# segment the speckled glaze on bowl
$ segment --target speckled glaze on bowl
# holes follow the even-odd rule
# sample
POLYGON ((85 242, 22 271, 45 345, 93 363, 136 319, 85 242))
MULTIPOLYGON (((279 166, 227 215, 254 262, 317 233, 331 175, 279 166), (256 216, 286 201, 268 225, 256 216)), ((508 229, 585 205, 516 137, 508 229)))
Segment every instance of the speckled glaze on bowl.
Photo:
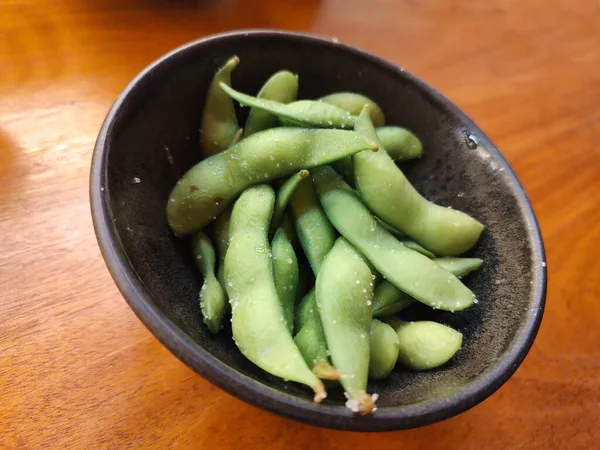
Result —
MULTIPOLYGON (((95 147, 91 171, 90 192, 93 221, 102 254, 119 289, 139 318, 170 351, 202 376, 228 392, 259 407, 306 423, 340 429, 367 431, 404 429, 428 424, 463 412, 492 394, 513 374, 531 347, 542 318, 546 287, 545 257, 541 236, 532 208, 519 181, 497 148, 465 114, 430 86, 400 68, 363 51, 335 42, 301 34, 259 30, 224 34, 201 39, 174 50, 146 68, 126 87, 107 115, 95 147), (213 338, 203 324, 197 299, 202 280, 192 261, 187 241, 175 237, 168 229, 164 210, 171 189, 181 175, 200 159, 199 124, 207 86, 216 69, 234 53, 242 59, 231 80, 236 89, 253 94, 274 71, 285 68, 299 74, 299 98, 315 98, 335 91, 350 90, 366 94, 383 107, 389 124, 406 126, 423 140, 425 157, 402 167, 417 189, 433 201, 468 212, 486 225, 486 230, 472 254, 485 260, 483 267, 465 282, 476 294, 480 302, 468 311, 452 314, 414 305, 407 313, 409 317, 425 317, 449 324, 464 333, 464 347, 449 364, 437 370, 418 373, 396 369, 388 379, 369 383, 369 391, 379 393, 378 411, 364 418, 346 410, 341 392, 332 391, 324 404, 313 404, 310 391, 266 374, 244 358, 233 344, 228 328, 213 338)), ((248 109, 242 109, 239 117, 244 120, 248 109)))

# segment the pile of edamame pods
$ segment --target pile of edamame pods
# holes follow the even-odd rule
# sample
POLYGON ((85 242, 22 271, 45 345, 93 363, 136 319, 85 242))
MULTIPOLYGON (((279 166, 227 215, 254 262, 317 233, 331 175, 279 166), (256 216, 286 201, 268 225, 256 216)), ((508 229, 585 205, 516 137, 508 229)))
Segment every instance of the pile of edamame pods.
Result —
POLYGON ((191 235, 193 252, 204 280, 199 296, 203 320, 212 334, 220 331, 225 316, 231 314, 233 340, 243 355, 267 373, 312 387, 316 403, 327 397, 325 386, 343 388, 349 409, 365 415, 375 410, 376 395, 367 393, 367 380, 386 378, 397 364, 411 370, 428 370, 446 363, 462 346, 462 334, 448 326, 428 321, 406 322, 395 316, 416 300, 439 310, 460 311, 477 302, 475 296, 459 279, 482 265, 482 259, 458 257, 476 245, 484 226, 463 212, 433 204, 419 194, 403 174, 396 162, 419 157, 423 153, 419 139, 409 131, 396 126, 385 126, 384 112, 372 100, 358 93, 338 92, 316 100, 297 100, 298 76, 281 70, 269 78, 254 98, 231 88, 231 74, 240 61, 234 55, 217 72, 208 89, 201 125, 201 138, 204 157, 177 182, 167 204, 169 226, 178 236, 191 235), (243 130, 237 122, 234 101, 251 108, 243 130))

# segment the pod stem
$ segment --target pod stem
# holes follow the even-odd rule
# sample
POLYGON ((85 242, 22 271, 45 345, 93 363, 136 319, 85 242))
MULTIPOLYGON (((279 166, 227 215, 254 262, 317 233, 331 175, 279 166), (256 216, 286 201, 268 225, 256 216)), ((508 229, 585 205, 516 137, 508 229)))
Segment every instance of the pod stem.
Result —
POLYGON ((362 392, 357 395, 351 396, 346 393, 348 399, 346 403, 346 407, 350 409, 354 412, 357 412, 362 415, 367 415, 373 412, 377 409, 375 403, 378 398, 378 394, 369 395, 365 392, 362 392))
POLYGON ((321 379, 332 380, 340 380, 341 376, 337 369, 327 362, 328 361, 320 360, 315 363, 313 368, 313 372, 317 377, 321 379))
POLYGON ((327 393, 324 384, 319 380, 318 379, 318 383, 311 387, 315 393, 314 397, 314 401, 315 403, 319 403, 327 397, 327 393))

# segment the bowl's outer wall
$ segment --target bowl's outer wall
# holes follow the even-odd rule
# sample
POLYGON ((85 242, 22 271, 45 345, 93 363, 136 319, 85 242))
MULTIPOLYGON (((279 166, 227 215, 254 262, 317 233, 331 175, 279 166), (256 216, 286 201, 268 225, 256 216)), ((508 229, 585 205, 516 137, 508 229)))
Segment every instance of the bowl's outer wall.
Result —
MULTIPOLYGON (((252 32, 249 36, 232 35, 197 43, 167 57, 131 84, 110 113, 99 137, 92 174, 92 209, 101 209, 105 217, 94 219, 102 250, 117 283, 138 315, 175 354, 218 385, 260 406, 314 424, 350 429, 392 429, 421 425, 460 412, 490 394, 514 371, 529 348, 541 319, 545 286, 545 271, 541 266, 544 251, 535 221, 523 191, 504 159, 474 124, 437 94, 401 70, 362 53, 328 42, 299 36, 252 32), (354 417, 343 406, 343 395, 333 390, 324 405, 312 405, 310 392, 295 384, 286 383, 259 370, 239 353, 231 338, 228 326, 214 338, 203 325, 198 300, 201 278, 193 262, 187 239, 178 239, 169 231, 164 212, 170 191, 181 175, 201 158, 199 127, 206 90, 215 70, 234 53, 242 60, 232 77, 232 86, 241 91, 254 94, 272 73, 283 68, 299 74, 299 98, 316 98, 335 91, 355 91, 368 95, 384 109, 388 124, 404 126, 417 134, 423 142, 425 157, 402 167, 417 189, 432 201, 467 212, 485 224, 486 230, 472 254, 485 260, 481 269, 465 280, 480 302, 461 314, 436 311, 416 305, 406 313, 411 318, 426 318, 449 324, 464 333, 464 346, 450 362, 438 370, 416 373, 396 369, 387 380, 369 383, 369 391, 379 393, 378 411, 372 418, 354 417), (473 132, 480 144, 472 149, 466 141, 473 132), (123 287, 125 278, 137 285, 135 289, 123 287), (192 339, 181 341, 181 330, 192 339), (94 170, 99 184, 94 186, 94 170), (499 361, 510 355, 512 361, 499 361)), ((248 109, 238 109, 241 125, 248 109)))

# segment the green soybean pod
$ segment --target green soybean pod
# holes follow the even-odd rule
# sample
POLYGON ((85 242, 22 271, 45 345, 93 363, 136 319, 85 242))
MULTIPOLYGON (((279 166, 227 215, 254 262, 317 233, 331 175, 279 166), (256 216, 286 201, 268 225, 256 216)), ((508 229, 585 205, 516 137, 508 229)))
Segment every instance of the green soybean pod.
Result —
POLYGON ((315 393, 315 402, 321 401, 326 395, 324 386, 308 367, 294 342, 284 319, 282 306, 278 298, 273 275, 272 258, 268 255, 271 251, 268 240, 267 229, 273 210, 275 195, 273 189, 266 184, 249 188, 243 192, 234 205, 229 228, 230 242, 225 261, 225 275, 232 311, 232 327, 233 339, 243 355, 262 369, 276 376, 301 383, 311 387, 315 393))
POLYGON ((416 242, 409 239, 403 238, 402 238, 398 240, 408 248, 417 252, 431 259, 435 258, 435 255, 433 253, 426 249, 416 242))
MULTIPOLYGON (((317 365, 327 362, 329 358, 324 336, 322 333, 322 326, 306 326, 299 331, 294 337, 294 341, 302 355, 307 365, 314 370, 317 365)), ((310 320, 315 320, 314 318, 310 320)))
MULTIPOLYGON (((362 152, 353 158, 355 181, 358 192, 367 206, 386 223, 401 231, 435 254, 442 256, 454 256, 465 252, 474 246, 483 230, 483 225, 463 212, 440 206, 428 201, 419 194, 385 151, 380 151, 378 157, 373 158, 366 152, 362 152)), ((379 144, 376 133, 365 108, 356 123, 355 130, 364 136, 374 140, 379 144)))
POLYGON ((433 253, 426 249, 416 242, 410 239, 403 233, 390 226, 384 222, 378 219, 383 228, 384 228, 397 238, 407 247, 424 255, 431 259, 435 258, 435 255, 433 253))
MULTIPOLYGON (((316 368, 329 366, 329 353, 321 319, 316 302, 315 290, 311 289, 307 295, 300 301, 300 307, 296 309, 294 320, 294 327, 297 331, 295 335, 294 339, 307 364, 316 372, 316 368)), ((317 376, 324 378, 321 374, 317 376)))
MULTIPOLYGON (((283 70, 275 73, 264 84, 257 95, 257 98, 272 100, 284 104, 290 103, 296 100, 298 89, 298 76, 288 71, 283 70)), ((246 137, 260 131, 278 126, 278 117, 266 111, 256 108, 251 108, 245 126, 245 135, 246 137)))
MULTIPOLYGON (((403 128, 395 126, 389 126, 387 127, 381 127, 376 129, 377 136, 382 146, 393 160, 402 162, 421 157, 423 152, 420 140, 411 132, 403 128)), ((352 157, 347 157, 332 163, 333 168, 340 174, 349 185, 355 186, 352 157)), ((396 233, 400 232, 394 229, 396 233)))
POLYGON ((225 257, 229 244, 229 227, 231 212, 231 207, 229 207, 215 220, 214 233, 216 247, 218 259, 217 266, 217 278, 223 288, 226 299, 227 299, 227 295, 225 283, 224 270, 224 265, 225 257))
POLYGON ((317 276, 316 283, 316 300, 332 361, 334 366, 341 375, 340 381, 348 399, 346 406, 356 413, 369 414, 375 407, 376 396, 371 396, 366 393, 369 367, 370 335, 372 316, 371 302, 372 298, 371 271, 362 258, 345 239, 339 237, 333 248, 327 255, 317 276))
POLYGON ((210 240, 204 232, 198 232, 192 238, 192 244, 197 266, 204 277, 204 280, 199 294, 200 304, 204 322, 213 334, 217 333, 221 329, 223 317, 226 309, 226 298, 222 287, 214 274, 216 259, 214 249, 210 240))
POLYGON ((336 92, 320 98, 320 101, 336 106, 355 116, 359 115, 365 105, 369 105, 369 111, 371 119, 374 125, 378 127, 383 127, 385 124, 385 116, 381 108, 371 99, 361 94, 352 92, 336 92))
POLYGON ((479 258, 450 257, 444 257, 442 258, 435 258, 434 260, 437 265, 458 277, 461 278, 478 269, 483 264, 483 260, 479 258))
POLYGON ((221 87, 230 97, 244 105, 261 110, 274 115, 281 119, 290 121, 292 126, 304 126, 324 128, 346 128, 351 129, 354 125, 357 117, 352 115, 340 108, 323 102, 308 100, 301 100, 286 104, 263 98, 257 98, 237 91, 224 83, 221 83, 221 87))
POLYGON ((475 297, 472 292, 453 275, 437 266, 432 260, 406 247, 380 225, 378 221, 359 198, 357 193, 351 189, 330 166, 317 167, 311 171, 323 209, 333 226, 370 261, 377 271, 398 288, 420 301, 432 307, 445 310, 461 310, 473 305, 475 297))
POLYGON ((329 353, 323 328, 317 307, 315 297, 315 290, 311 289, 305 296, 301 302, 304 306, 299 312, 297 309, 295 317, 302 316, 302 326, 294 336, 294 340, 297 346, 304 358, 308 366, 312 368, 313 372, 321 379, 336 380, 340 379, 340 375, 336 369, 329 363, 329 353))
POLYGON ((278 297, 282 306, 284 319, 289 329, 290 333, 293 331, 294 311, 299 275, 298 261, 294 249, 285 232, 282 228, 278 228, 272 242, 272 250, 274 279, 278 297))
POLYGON ((333 246, 337 237, 337 233, 324 212, 320 204, 315 188, 314 184, 311 179, 307 178, 300 183, 295 190, 290 200, 290 206, 294 219, 295 229, 302 247, 314 274, 317 275, 321 264, 327 254, 333 246))
MULTIPOLYGON (((312 180, 307 178, 298 185, 290 201, 290 205, 294 219, 296 232, 307 259, 316 276, 324 259, 335 243, 337 233, 327 218, 320 205, 312 180)), ((314 366, 328 360, 327 347, 313 289, 299 302, 294 318, 295 340, 303 355, 309 364, 314 366)))
POLYGON ((294 192, 302 180, 309 176, 309 171, 304 169, 291 176, 278 188, 273 215, 270 226, 270 235, 272 236, 277 228, 279 227, 282 217, 294 192))
MULTIPOLYGON (((375 287, 373 302, 373 313, 374 317, 386 317, 394 315, 403 310, 415 301, 414 299, 400 290, 388 281, 384 280, 375 287)), ((438 266, 459 278, 463 277, 481 266, 483 260, 476 258, 437 258, 433 260, 438 266)))
POLYGON ((388 376, 396 364, 398 359, 399 349, 399 340, 398 335, 394 329, 389 325, 374 318, 371 325, 370 340, 369 379, 382 379, 388 376))
POLYGON ((315 293, 314 288, 311 288, 296 305, 294 317, 294 332, 298 333, 307 322, 312 319, 313 315, 318 313, 316 305, 315 293))
POLYGON ((231 72, 236 68, 240 61, 237 56, 233 56, 217 71, 208 89, 207 95, 202 116, 201 129, 201 139, 204 156, 205 158, 221 152, 228 148, 236 140, 236 135, 240 136, 239 132, 240 128, 238 124, 233 103, 230 97, 224 92, 219 84, 231 85, 231 72))
MULTIPOLYGON (((394 161, 405 161, 415 159, 421 157, 423 153, 423 147, 421 142, 418 137, 408 130, 397 126, 376 127, 376 134, 382 146, 394 161)), ((374 121, 373 125, 377 126, 374 121)))
POLYGON ((280 228, 282 228, 288 238, 294 247, 298 246, 297 245, 298 239, 294 229, 294 225, 289 212, 284 212, 280 222, 280 228))
POLYGON ((461 333, 445 325, 429 321, 406 322, 396 318, 390 318, 385 321, 396 330, 399 340, 399 350, 398 363, 412 370, 427 370, 439 367, 449 361, 461 347, 463 338, 461 333))
POLYGON ((387 280, 384 280, 377 285, 374 291, 373 302, 373 316, 379 318, 393 316, 406 308, 416 301, 413 298, 399 289, 387 280))
POLYGON ((189 170, 177 183, 171 192, 167 207, 167 217, 169 225, 173 231, 179 234, 187 234, 200 230, 213 220, 247 187, 280 178, 301 169, 321 165, 366 149, 377 150, 375 143, 351 131, 335 130, 320 130, 289 128, 274 128, 254 134, 226 150, 201 161, 189 170))

